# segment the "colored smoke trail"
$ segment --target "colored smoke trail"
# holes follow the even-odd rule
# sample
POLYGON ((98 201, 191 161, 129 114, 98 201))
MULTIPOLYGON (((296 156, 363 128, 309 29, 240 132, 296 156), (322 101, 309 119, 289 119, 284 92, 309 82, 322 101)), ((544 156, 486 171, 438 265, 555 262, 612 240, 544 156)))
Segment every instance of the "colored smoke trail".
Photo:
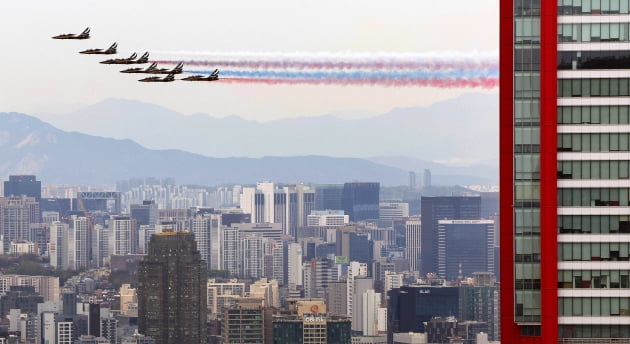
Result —
POLYGON ((158 55, 167 55, 154 61, 161 64, 176 64, 182 62, 188 67, 200 67, 199 70, 185 70, 189 73, 210 74, 215 67, 220 69, 220 79, 232 83, 296 84, 366 85, 400 87, 409 86, 452 88, 465 88, 469 87, 492 88, 498 86, 498 54, 494 52, 485 53, 473 52, 407 53, 333 53, 223 52, 154 52, 158 55))
POLYGON ((494 61, 354 61, 289 61, 291 60, 281 61, 252 60, 246 61, 228 60, 156 60, 154 62, 161 64, 176 65, 181 62, 188 66, 195 66, 216 68, 225 67, 269 69, 364 69, 373 70, 386 69, 433 70, 456 69, 462 70, 467 69, 487 70, 498 69, 498 64, 494 61))
POLYGON ((229 83, 248 83, 272 85, 291 85, 299 84, 322 85, 364 86, 406 87, 408 86, 446 88, 482 88, 489 89, 498 87, 499 82, 498 78, 459 79, 446 80, 442 79, 391 80, 363 79, 356 80, 348 79, 344 80, 334 79, 266 79, 244 78, 223 78, 218 81, 229 83))
MULTIPOLYGON (((221 70, 221 76, 236 78, 273 78, 296 79, 337 79, 341 80, 345 79, 354 80, 368 79, 373 80, 404 80, 427 79, 468 79, 498 77, 498 71, 494 70, 486 71, 451 70, 443 71, 342 71, 293 71, 289 70, 285 71, 267 70, 221 70)), ((211 74, 213 71, 197 70, 186 70, 186 72, 197 74, 211 74)))

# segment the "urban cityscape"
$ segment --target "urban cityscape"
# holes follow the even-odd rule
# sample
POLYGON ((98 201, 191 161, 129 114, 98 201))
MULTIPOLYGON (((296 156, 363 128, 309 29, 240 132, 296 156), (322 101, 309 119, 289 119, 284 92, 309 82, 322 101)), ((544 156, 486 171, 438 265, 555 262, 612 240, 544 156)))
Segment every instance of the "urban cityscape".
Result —
POLYGON ((0 344, 536 344, 630 344, 630 0, 399 1, 394 4, 380 0, 254 1, 245 0, 109 1, 62 0, 55 2, 8 2, 0 5, 4 70, 0 91, 0 344))

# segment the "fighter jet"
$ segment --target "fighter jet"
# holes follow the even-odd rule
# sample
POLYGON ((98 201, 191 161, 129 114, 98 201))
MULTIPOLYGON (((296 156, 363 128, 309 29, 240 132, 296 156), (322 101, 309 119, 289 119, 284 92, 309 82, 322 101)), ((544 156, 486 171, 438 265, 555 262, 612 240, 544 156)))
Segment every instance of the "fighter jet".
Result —
POLYGON ((138 54, 134 53, 128 58, 111 59, 99 62, 102 64, 141 64, 148 63, 148 60, 149 54, 147 51, 146 53, 136 60, 134 59, 138 56, 136 55, 138 54))
POLYGON ((131 68, 120 71, 122 73, 150 73, 157 68, 157 63, 152 63, 150 66, 145 69, 143 68, 137 67, 139 68, 131 68))
POLYGON ((196 75, 190 76, 182 79, 180 80, 193 81, 215 81, 219 79, 219 70, 215 69, 212 74, 208 75, 207 77, 202 75, 196 75))
POLYGON ((175 80, 174 75, 175 74, 170 74, 163 78, 158 76, 144 78, 137 81, 144 82, 171 82, 175 80))
POLYGON ((145 72, 147 73, 154 74, 181 74, 183 71, 183 62, 180 62, 179 64, 174 67, 175 68, 168 70, 170 69, 163 68, 157 69, 157 68, 150 71, 145 72))
POLYGON ((105 49, 90 49, 79 52, 82 54, 116 54, 117 52, 117 43, 113 43, 109 48, 105 49))
POLYGON ((54 39, 89 39, 90 37, 90 29, 88 26, 82 33, 77 35, 75 34, 62 34, 55 36, 51 37, 54 39))

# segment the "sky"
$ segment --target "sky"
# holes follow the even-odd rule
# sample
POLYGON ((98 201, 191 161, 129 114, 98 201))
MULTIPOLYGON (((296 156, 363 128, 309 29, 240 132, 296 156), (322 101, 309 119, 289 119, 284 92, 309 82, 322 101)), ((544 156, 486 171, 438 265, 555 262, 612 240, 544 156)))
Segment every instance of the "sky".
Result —
POLYGON ((212 1, 82 0, 27 0, 0 2, 0 55, 3 66, 0 87, 0 112, 14 111, 45 116, 64 114, 109 98, 122 98, 154 103, 185 114, 204 113, 218 117, 233 115, 259 121, 337 113, 358 117, 384 113, 395 107, 424 106, 479 89, 454 88, 311 85, 282 85, 174 82, 151 84, 137 83, 138 75, 119 74, 120 66, 98 64, 102 56, 79 55, 78 51, 90 48, 105 48, 118 41, 119 56, 129 56, 132 52, 177 51, 284 53, 356 52, 361 53, 493 52, 498 50, 498 0, 477 0, 428 1, 424 0, 216 0, 212 1), (92 38, 88 40, 52 40, 51 36, 63 33, 79 33, 89 25, 92 38))

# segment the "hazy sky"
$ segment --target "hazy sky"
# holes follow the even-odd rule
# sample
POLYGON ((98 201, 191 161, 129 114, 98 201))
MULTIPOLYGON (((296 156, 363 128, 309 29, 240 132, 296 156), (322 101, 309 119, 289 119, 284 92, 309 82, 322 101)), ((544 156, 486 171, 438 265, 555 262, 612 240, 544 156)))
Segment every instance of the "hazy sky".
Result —
POLYGON ((368 113, 383 113, 394 107, 425 105, 464 93, 479 90, 422 88, 418 87, 396 88, 363 86, 224 84, 216 82, 206 84, 180 82, 151 84, 137 83, 138 76, 118 73, 121 67, 97 64, 104 57, 79 55, 78 51, 90 48, 105 48, 118 41, 119 55, 148 51, 180 51, 323 52, 420 52, 443 51, 496 51, 498 47, 498 0, 453 0, 447 1, 401 0, 269 0, 162 1, 130 0, 99 1, 87 0, 0 1, 0 53, 3 69, 0 84, 0 112, 10 111, 57 114, 113 97, 140 100, 168 107, 186 114, 202 112, 221 117, 233 114, 246 118, 264 121, 285 117, 318 115, 354 109, 364 110, 368 113), (91 27, 92 38, 86 41, 54 40, 50 36, 62 33, 79 33, 87 26, 91 27))

